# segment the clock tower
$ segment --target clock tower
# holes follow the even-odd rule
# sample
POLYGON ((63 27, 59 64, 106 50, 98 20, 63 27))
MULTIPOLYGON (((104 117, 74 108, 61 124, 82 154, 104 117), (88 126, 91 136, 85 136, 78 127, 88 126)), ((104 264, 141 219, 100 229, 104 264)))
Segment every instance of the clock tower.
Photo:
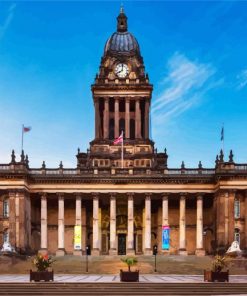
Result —
POLYGON ((149 81, 148 75, 145 71, 145 67, 137 39, 128 30, 127 17, 122 7, 117 18, 117 31, 112 34, 105 44, 103 56, 102 56, 98 73, 96 75, 94 83, 91 88, 93 97, 95 113, 95 138, 90 144, 90 166, 101 168, 109 168, 154 167, 156 163, 154 153, 154 144, 150 138, 150 107, 153 88, 149 81), (123 133, 123 162, 121 158, 122 154, 122 149, 121 145, 113 145, 114 139, 118 138, 123 133))

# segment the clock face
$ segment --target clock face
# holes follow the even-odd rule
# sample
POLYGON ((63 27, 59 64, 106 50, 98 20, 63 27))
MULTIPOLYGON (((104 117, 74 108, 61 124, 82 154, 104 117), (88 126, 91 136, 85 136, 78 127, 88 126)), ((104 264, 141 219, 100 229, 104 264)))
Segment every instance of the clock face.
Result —
POLYGON ((128 75, 129 71, 128 66, 126 64, 120 63, 116 65, 115 70, 115 74, 120 78, 124 78, 128 75))

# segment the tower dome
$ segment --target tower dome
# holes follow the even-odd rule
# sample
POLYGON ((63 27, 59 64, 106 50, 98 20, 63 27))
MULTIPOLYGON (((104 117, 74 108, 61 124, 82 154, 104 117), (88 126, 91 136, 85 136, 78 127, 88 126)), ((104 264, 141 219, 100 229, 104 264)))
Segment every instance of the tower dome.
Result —
POLYGON ((107 41, 105 45, 104 51, 104 55, 111 54, 117 55, 119 54, 132 55, 136 55, 136 54, 140 55, 140 50, 138 42, 134 36, 129 31, 128 33, 127 22, 127 17, 124 12, 123 8, 121 8, 119 16, 117 18, 117 32, 114 32, 107 41))

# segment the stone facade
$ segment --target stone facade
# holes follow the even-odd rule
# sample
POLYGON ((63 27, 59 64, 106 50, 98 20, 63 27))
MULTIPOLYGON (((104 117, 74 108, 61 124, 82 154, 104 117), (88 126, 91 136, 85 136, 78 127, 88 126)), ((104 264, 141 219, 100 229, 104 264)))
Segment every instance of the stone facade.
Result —
POLYGON ((95 137, 86 153, 78 151, 76 168, 64 168, 62 162, 58 168, 46 168, 45 162, 39 169, 29 168, 28 157, 22 152, 20 161, 16 161, 15 152, 12 152, 10 164, 0 164, 0 246, 7 240, 19 252, 47 252, 61 256, 67 254, 82 255, 87 251, 93 255, 152 254, 153 247, 157 245, 159 254, 195 254, 199 256, 213 253, 217 247, 228 247, 234 240, 238 240, 242 249, 247 248, 247 164, 236 164, 231 150, 229 160, 225 161, 223 151, 217 156, 214 168, 203 168, 200 161, 197 168, 188 168, 182 163, 181 168, 169 168, 167 152, 158 153, 149 137, 149 114, 153 87, 149 82, 138 43, 134 36, 127 31, 127 17, 121 9, 118 19, 117 31, 107 41, 98 73, 92 86, 92 91, 95 110, 95 137), (170 248, 166 250, 162 249, 162 226, 170 226, 170 248), (80 248, 74 249, 74 225, 81 226, 80 248), (113 140, 121 134, 124 142, 114 146, 113 140))

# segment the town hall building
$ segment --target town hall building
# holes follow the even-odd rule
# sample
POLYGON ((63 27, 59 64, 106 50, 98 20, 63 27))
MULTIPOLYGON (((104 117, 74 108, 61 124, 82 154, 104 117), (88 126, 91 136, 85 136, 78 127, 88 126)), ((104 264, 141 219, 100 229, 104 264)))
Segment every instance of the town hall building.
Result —
POLYGON ((4 243, 8 243, 18 252, 41 252, 63 256, 67 254, 83 255, 87 251, 93 255, 114 255, 137 254, 152 255, 153 247, 157 246, 159 254, 202 255, 213 253, 218 247, 229 247, 234 240, 239 241, 241 249, 247 248, 247 164, 235 163, 232 151, 225 157, 222 151, 217 155, 214 168, 204 168, 200 161, 197 168, 186 168, 183 162, 180 168, 169 168, 167 151, 158 152, 150 136, 150 110, 153 87, 149 79, 137 39, 128 31, 127 18, 122 8, 117 20, 117 29, 106 42, 97 75, 91 88, 95 113, 95 137, 90 143, 87 152, 78 151, 76 168, 64 168, 62 162, 58 168, 47 168, 45 162, 38 168, 30 168, 28 157, 23 150, 19 160, 12 150, 11 161, 0 165, 0 249, 4 243), (118 139, 118 144, 114 144, 114 139, 118 139))

